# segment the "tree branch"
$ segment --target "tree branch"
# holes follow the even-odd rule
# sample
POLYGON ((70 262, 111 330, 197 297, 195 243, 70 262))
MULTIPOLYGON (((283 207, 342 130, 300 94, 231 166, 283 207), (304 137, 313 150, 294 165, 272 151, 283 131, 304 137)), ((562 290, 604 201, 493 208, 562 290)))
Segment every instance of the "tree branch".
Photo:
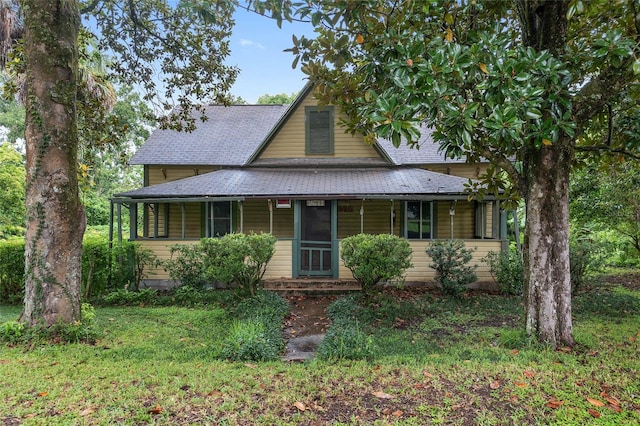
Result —
POLYGON ((606 145, 581 146, 576 146, 575 149, 576 152, 599 152, 615 154, 619 154, 636 160, 640 160, 640 154, 635 154, 626 150, 622 149, 611 148, 611 147, 605 144, 606 145))

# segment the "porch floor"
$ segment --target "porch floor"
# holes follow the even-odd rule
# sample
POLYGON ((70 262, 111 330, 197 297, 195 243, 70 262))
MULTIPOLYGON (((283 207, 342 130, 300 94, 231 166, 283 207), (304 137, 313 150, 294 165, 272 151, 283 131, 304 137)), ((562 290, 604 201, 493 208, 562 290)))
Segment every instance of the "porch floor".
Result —
POLYGON ((308 277, 303 278, 290 278, 268 279, 263 280, 263 288, 267 290, 288 293, 338 293, 361 290, 360 285, 354 280, 316 277, 308 277))

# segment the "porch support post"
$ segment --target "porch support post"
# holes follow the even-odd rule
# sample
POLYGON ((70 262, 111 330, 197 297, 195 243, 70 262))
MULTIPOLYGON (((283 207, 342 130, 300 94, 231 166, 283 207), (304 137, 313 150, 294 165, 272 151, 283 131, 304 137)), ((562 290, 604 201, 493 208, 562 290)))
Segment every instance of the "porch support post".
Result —
MULTIPOLYGON (((137 238, 137 222, 138 204, 134 202, 129 204, 129 219, 130 225, 129 239, 132 241, 137 238)), ((122 230, 121 207, 121 202, 117 206, 118 228, 118 242, 122 244, 122 230)))
POLYGON ((454 239, 454 218, 455 212, 456 202, 455 200, 451 202, 450 207, 449 213, 450 217, 450 239, 454 239))
POLYGON ((110 252, 113 246, 113 236, 114 216, 114 209, 113 200, 110 200, 110 204, 109 225, 109 232, 108 236, 109 242, 109 250, 110 252))
POLYGON ((240 217, 240 233, 244 233, 244 213, 243 202, 242 200, 238 200, 239 211, 240 217))
POLYGON ((361 200, 360 217, 360 233, 364 233, 364 203, 365 199, 363 199, 361 200))
POLYGON ((272 236, 273 234, 273 204, 271 199, 268 199, 269 217, 269 232, 272 236))
POLYGON ((181 203, 181 235, 182 239, 186 239, 186 210, 185 203, 181 203))
POLYGON ((338 204, 337 200, 331 200, 331 239, 332 245, 331 249, 332 273, 332 277, 335 279, 339 278, 339 246, 337 228, 338 204))
POLYGON ((392 198, 390 201, 390 234, 393 235, 394 233, 394 201, 392 198))

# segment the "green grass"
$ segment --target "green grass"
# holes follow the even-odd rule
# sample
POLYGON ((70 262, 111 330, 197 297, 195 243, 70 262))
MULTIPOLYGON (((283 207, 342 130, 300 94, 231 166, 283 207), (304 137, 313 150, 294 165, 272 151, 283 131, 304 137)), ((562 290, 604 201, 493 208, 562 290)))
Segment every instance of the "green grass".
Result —
MULTIPOLYGON (((412 425, 437 424, 508 424, 605 425, 640 424, 640 292, 604 285, 575 298, 575 336, 579 344, 571 350, 554 351, 531 342, 522 333, 523 306, 520 298, 475 294, 457 300, 430 293, 387 292, 372 305, 353 310, 342 304, 341 311, 356 314, 362 330, 372 337, 376 347, 371 361, 315 361, 304 363, 264 362, 230 362, 219 359, 223 342, 235 318, 223 305, 212 304, 204 307, 97 307, 96 321, 103 334, 96 344, 41 345, 29 350, 22 346, 0 346, 0 424, 49 425, 227 424, 232 425, 263 424, 293 425, 306 424, 401 424, 412 425), (588 398, 606 403, 602 407, 594 405, 588 398), (554 399, 563 402, 555 408, 549 406, 554 399)), ((1 306, 0 321, 17 319, 21 308, 1 306)))

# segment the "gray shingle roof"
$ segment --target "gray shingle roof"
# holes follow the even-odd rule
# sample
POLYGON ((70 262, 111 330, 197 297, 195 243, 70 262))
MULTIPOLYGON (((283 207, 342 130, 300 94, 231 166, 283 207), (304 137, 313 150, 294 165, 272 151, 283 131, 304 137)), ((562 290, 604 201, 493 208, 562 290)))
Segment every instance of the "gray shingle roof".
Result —
POLYGON ((425 126, 420 128, 421 136, 417 144, 419 148, 412 148, 407 145, 404 139, 398 148, 394 147, 391 141, 380 138, 376 141, 380 147, 387 154, 394 164, 399 165, 434 164, 449 163, 464 163, 466 159, 446 159, 443 153, 439 152, 439 144, 435 142, 432 137, 433 130, 425 126))
POLYGON ((156 130, 130 160, 129 164, 184 165, 211 165, 234 166, 244 165, 253 153, 260 145, 288 108, 288 105, 237 105, 227 106, 214 105, 206 107, 207 121, 203 122, 198 119, 196 130, 190 133, 170 130, 156 130))
POLYGON ((443 174, 416 168, 400 168, 320 169, 274 169, 245 168, 241 169, 225 169, 166 183, 146 187, 115 195, 119 197, 142 198, 171 197, 229 197, 233 196, 250 197, 319 197, 323 196, 336 197, 355 196, 359 197, 458 194, 464 193, 468 179, 443 174))

